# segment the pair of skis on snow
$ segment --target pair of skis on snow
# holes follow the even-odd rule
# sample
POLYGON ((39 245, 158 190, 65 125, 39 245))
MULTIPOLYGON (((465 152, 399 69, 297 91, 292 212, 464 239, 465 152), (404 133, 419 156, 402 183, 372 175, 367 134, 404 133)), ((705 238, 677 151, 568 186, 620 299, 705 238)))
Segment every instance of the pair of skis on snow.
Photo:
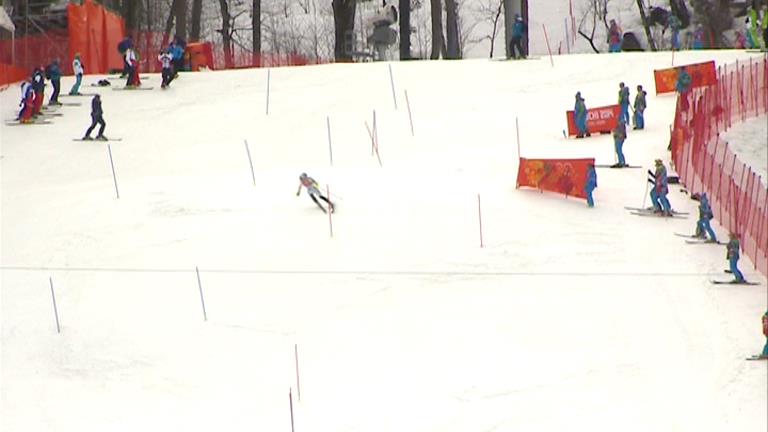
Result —
MULTIPOLYGON (((703 244, 724 245, 724 243, 717 241, 713 241, 692 235, 680 233, 675 232, 674 235, 685 238, 687 244, 703 244)), ((759 285, 759 283, 746 281, 738 281, 734 280, 730 281, 714 280, 709 281, 713 284, 721 284, 744 285, 759 285)), ((723 270, 727 273, 730 273, 730 270, 723 270)))
POLYGON ((721 245, 725 243, 718 241, 712 241, 708 239, 687 234, 679 233, 675 232, 674 235, 681 237, 686 238, 685 242, 688 244, 714 244, 721 245))
POLYGON ((663 218, 670 218, 687 219, 689 214, 688 212, 680 212, 672 211, 672 215, 667 215, 663 213, 657 212, 653 207, 645 208, 625 206, 624 208, 630 211, 630 214, 641 216, 647 216, 663 218))

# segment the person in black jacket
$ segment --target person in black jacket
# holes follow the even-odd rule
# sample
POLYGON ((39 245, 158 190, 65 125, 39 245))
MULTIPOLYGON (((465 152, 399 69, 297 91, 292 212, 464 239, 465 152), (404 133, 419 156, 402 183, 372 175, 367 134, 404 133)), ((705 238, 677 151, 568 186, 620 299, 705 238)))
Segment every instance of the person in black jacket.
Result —
POLYGON ((93 98, 91 104, 91 114, 92 122, 85 135, 82 140, 91 140, 93 139, 89 136, 98 123, 100 127, 98 134, 96 138, 98 140, 106 141, 108 139, 103 135, 105 128, 106 124, 103 118, 102 104, 101 103, 100 95, 96 94, 93 98))

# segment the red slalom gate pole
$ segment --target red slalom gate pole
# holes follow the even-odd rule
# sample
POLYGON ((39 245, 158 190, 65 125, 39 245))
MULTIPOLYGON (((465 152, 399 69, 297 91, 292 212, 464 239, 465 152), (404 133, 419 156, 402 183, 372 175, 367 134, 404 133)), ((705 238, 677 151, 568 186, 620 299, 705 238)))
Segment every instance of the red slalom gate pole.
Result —
POLYGON ((301 398, 300 395, 300 387, 299 368, 298 353, 298 349, 297 344, 294 345, 295 363, 296 382, 297 388, 297 398, 300 403, 301 398))
POLYGON ((553 60, 552 53, 548 37, 545 25, 542 22, 542 25, 544 33, 546 43, 550 59, 551 65, 554 66, 553 60))
POLYGON ((289 405, 290 415, 291 427, 291 431, 294 432, 294 420, 293 405, 293 401, 291 389, 289 387, 289 405))
POLYGON ((480 247, 484 248, 483 239, 482 219, 480 193, 477 194, 478 209, 479 231, 480 243, 480 247))

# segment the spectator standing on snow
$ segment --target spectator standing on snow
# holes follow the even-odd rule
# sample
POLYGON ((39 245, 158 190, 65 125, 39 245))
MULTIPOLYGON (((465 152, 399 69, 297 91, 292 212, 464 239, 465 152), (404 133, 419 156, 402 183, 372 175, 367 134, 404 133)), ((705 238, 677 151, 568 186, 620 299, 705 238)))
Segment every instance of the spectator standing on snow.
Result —
POLYGON ((585 105, 585 100, 581 97, 581 93, 577 92, 575 96, 574 114, 574 118, 576 125, 577 129, 577 133, 576 138, 582 138, 585 136, 592 136, 588 130, 587 125, 587 109, 585 105))
POLYGON ((697 222, 697 227, 696 232, 698 237, 705 239, 709 236, 708 242, 716 243, 717 239, 714 230, 712 229, 710 221, 713 217, 713 213, 706 193, 702 193, 699 198, 699 218, 697 222))
POLYGON ((137 56, 133 48, 128 48, 125 53, 125 62, 129 65, 128 74, 126 85, 127 88, 132 88, 140 86, 141 84, 139 77, 138 64, 137 56))
POLYGON ((644 129, 644 111, 647 106, 646 99, 646 95, 647 93, 643 90, 642 85, 637 85, 637 94, 634 103, 634 123, 635 125, 633 129, 638 130, 644 129))
POLYGON ((671 38, 670 42, 672 50, 680 50, 681 45, 680 42, 680 31, 682 24, 679 18, 672 12, 668 20, 668 25, 671 32, 670 36, 671 38))
POLYGON ((129 36, 120 41, 117 46, 118 51, 124 63, 123 68, 122 75, 121 73, 120 78, 124 78, 128 77, 129 73, 129 69, 130 65, 126 62, 126 52, 129 48, 133 48, 133 42, 131 37, 129 36))
POLYGON ((170 50, 165 50, 158 56, 158 60, 162 65, 162 81, 161 88, 166 88, 174 78, 173 68, 172 65, 173 59, 172 55, 168 51, 170 50))
POLYGON ((681 104, 681 109, 685 111, 688 109, 689 102, 688 101, 689 91, 691 87, 692 82, 692 78, 683 65, 676 70, 678 74, 676 82, 675 88, 679 96, 681 104))
POLYGON ((610 22, 610 27, 608 31, 608 36, 607 40, 609 44, 609 52, 620 52, 621 50, 622 35, 623 31, 613 18, 610 22))
POLYGON ((629 101, 630 97, 629 88, 622 82, 620 82, 619 87, 618 98, 618 102, 620 106, 621 110, 620 117, 624 123, 629 124, 630 120, 629 111, 629 101))
POLYGON ((169 45, 168 50, 172 58, 174 78, 178 78, 178 73, 183 70, 184 62, 184 52, 185 48, 180 44, 178 39, 174 39, 174 41, 169 45))
POLYGON ((588 207, 594 207, 593 192, 597 187, 597 176, 594 164, 590 163, 588 166, 586 180, 584 189, 586 194, 587 203, 588 207))
POLYGON ((79 53, 76 53, 72 65, 76 80, 69 93, 71 96, 81 95, 79 89, 82 82, 82 78, 84 74, 84 68, 79 53))
POLYGON ((58 101, 58 97, 60 93, 61 81, 61 71, 59 63, 59 59, 54 59, 51 64, 46 67, 46 78, 49 79, 53 87, 52 93, 50 97, 48 105, 58 106, 63 105, 58 101))
POLYGON ((614 140, 615 150, 618 162, 611 166, 615 168, 621 168, 629 166, 626 162, 625 157, 623 153, 623 145, 627 135, 626 130, 626 125, 623 121, 623 119, 619 118, 616 128, 612 131, 612 135, 614 140))
POLYGON ((101 100, 100 95, 96 94, 93 98, 91 104, 91 117, 92 121, 90 126, 86 132, 82 140, 91 140, 93 139, 89 136, 97 124, 101 126, 100 127, 96 139, 99 140, 107 141, 107 138, 103 135, 105 128, 106 124, 103 118, 103 113, 101 100))
POLYGON ((734 231, 729 234, 729 241, 726 245, 727 251, 726 257, 729 262, 729 269, 735 278, 733 282, 736 283, 744 283, 745 280, 743 275, 738 268, 738 261, 740 257, 740 243, 738 236, 734 231))
POLYGON ((30 79, 25 79, 21 84, 21 95, 20 110, 17 119, 22 123, 28 123, 32 122, 32 116, 34 109, 34 91, 30 79))
POLYGON ((32 115, 37 116, 41 114, 42 106, 44 97, 45 79, 43 68, 44 67, 40 66, 34 70, 32 76, 32 86, 34 93, 34 102, 32 115))
POLYGON ((666 169, 661 159, 655 159, 655 170, 653 173, 653 187, 650 193, 651 200, 654 206, 654 211, 665 216, 672 216, 672 212, 671 205, 667 197, 668 193, 668 179, 666 169))
POLYGON ((516 14, 514 23, 512 29, 512 34, 510 44, 510 53, 513 58, 526 58, 526 56, 522 46, 522 41, 527 31, 527 24, 519 14, 516 14))

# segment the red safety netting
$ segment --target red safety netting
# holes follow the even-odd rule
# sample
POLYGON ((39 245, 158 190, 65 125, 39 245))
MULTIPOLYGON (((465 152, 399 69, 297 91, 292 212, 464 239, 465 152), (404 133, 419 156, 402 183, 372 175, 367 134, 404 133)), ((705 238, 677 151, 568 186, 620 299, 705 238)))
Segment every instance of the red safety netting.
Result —
POLYGON ((707 192, 716 218, 723 227, 740 235, 743 251, 752 261, 756 269, 764 275, 768 274, 768 179, 763 179, 737 157, 719 135, 734 124, 750 118, 768 113, 768 55, 762 59, 728 65, 718 69, 718 80, 716 84, 694 90, 678 98, 677 107, 671 140, 672 157, 681 180, 692 192, 707 192))

